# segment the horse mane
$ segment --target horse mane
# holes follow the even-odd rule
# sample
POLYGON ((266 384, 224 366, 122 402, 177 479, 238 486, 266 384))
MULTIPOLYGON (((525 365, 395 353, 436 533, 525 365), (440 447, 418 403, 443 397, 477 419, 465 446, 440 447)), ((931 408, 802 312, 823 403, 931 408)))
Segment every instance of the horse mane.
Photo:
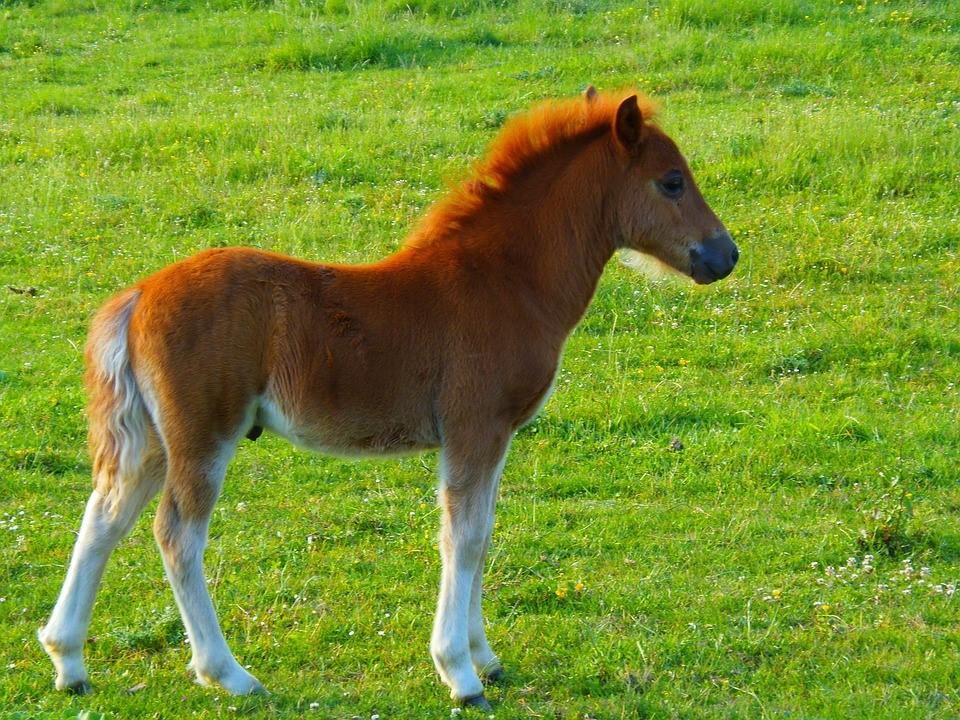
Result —
POLYGON ((583 95, 562 100, 548 100, 509 120, 490 145, 484 157, 475 163, 466 180, 435 203, 407 239, 405 247, 420 247, 448 236, 461 228, 466 221, 506 194, 516 179, 557 148, 570 142, 610 131, 618 108, 622 100, 636 93, 644 121, 651 122, 658 110, 652 100, 632 90, 615 93, 598 93, 589 102, 583 95))

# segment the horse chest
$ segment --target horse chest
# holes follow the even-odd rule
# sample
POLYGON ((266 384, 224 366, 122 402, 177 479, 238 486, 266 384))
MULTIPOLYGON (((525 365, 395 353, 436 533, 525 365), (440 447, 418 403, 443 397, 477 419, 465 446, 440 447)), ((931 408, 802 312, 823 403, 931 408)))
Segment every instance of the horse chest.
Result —
POLYGON ((526 387, 515 392, 510 414, 513 428, 517 429, 525 426, 534 420, 552 395, 554 390, 559 365, 555 365, 549 372, 544 372, 537 378, 528 383, 526 387))

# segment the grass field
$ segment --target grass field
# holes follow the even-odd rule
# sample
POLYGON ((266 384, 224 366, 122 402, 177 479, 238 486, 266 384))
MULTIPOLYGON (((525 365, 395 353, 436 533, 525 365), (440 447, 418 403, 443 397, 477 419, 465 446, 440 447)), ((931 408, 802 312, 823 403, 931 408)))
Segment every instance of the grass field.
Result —
POLYGON ((53 605, 90 485, 83 411, 81 350, 89 315, 107 296, 146 273, 205 247, 243 243, 315 259, 362 262, 391 253, 426 206, 479 155, 505 118, 542 98, 634 84, 662 101, 664 125, 686 151, 704 194, 740 244, 743 259, 732 278, 704 290, 676 277, 652 280, 612 262, 590 310, 568 345, 556 393, 537 422, 519 434, 506 469, 487 583, 488 636, 508 668, 507 682, 488 691, 498 718, 957 718, 960 710, 960 397, 960 16, 955 3, 778 0, 594 2, 587 0, 241 2, 169 0, 0 0, 0 657, 0 717, 450 717, 451 704, 426 651, 439 573, 434 454, 386 462, 348 462, 305 454, 270 436, 241 446, 214 517, 206 568, 227 639, 273 695, 239 700, 192 684, 184 668, 190 656, 146 516, 109 565, 92 624, 88 658, 95 694, 80 698, 53 693, 52 670, 34 637, 53 605))

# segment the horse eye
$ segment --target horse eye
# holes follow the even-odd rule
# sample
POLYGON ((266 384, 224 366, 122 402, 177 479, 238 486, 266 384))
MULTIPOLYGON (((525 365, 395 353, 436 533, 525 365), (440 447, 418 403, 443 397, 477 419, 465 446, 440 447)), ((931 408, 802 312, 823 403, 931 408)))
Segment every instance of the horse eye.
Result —
POLYGON ((678 199, 684 193, 684 179, 682 174, 678 171, 671 171, 656 183, 658 188, 665 197, 674 200, 678 199))

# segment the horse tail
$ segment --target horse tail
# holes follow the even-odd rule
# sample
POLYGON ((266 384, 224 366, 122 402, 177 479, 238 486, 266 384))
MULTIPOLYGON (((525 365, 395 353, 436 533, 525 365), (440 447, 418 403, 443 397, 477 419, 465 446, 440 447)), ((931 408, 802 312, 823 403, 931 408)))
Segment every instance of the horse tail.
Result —
POLYGON ((107 302, 97 313, 93 319, 86 347, 86 370, 85 381, 88 395, 89 445, 93 468, 94 488, 107 498, 122 492, 123 479, 136 475, 147 454, 151 421, 142 391, 136 380, 130 360, 128 329, 132 312, 140 296, 140 289, 130 289, 119 294, 107 302))

